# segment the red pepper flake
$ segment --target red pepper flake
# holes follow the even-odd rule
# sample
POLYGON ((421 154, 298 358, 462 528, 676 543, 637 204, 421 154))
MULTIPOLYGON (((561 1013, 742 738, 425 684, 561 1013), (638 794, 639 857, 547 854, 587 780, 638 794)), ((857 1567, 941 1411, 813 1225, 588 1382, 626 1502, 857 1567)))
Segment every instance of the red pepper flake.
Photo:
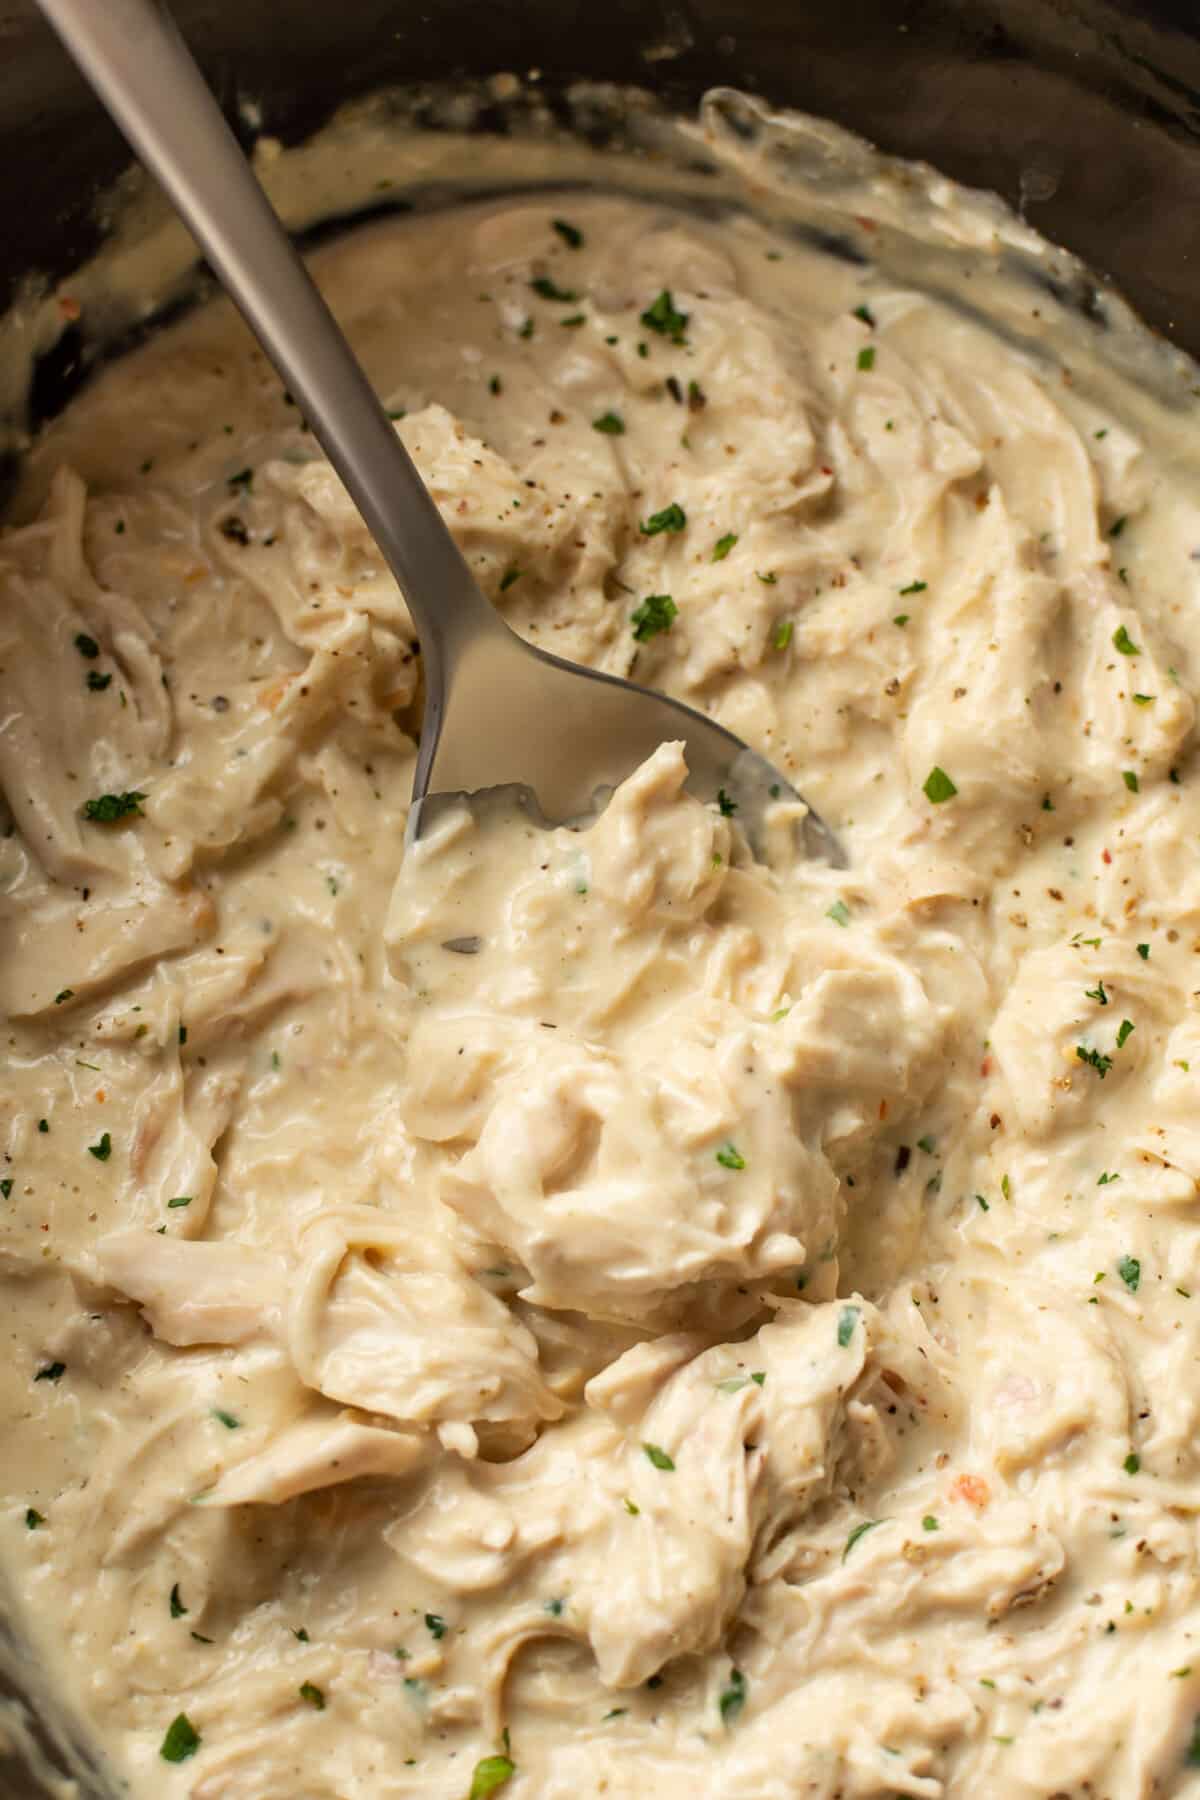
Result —
POLYGON ((1104 849, 1102 852, 1102 861, 1106 864, 1111 864, 1113 859, 1108 849, 1104 849))
POLYGON ((958 1500, 962 1500, 980 1511, 987 1506, 991 1496, 987 1482, 983 1478, 970 1474, 962 1474, 950 1486, 950 1498, 958 1500))
POLYGON ((985 1079, 990 1075, 992 1066, 990 1058, 984 1058, 980 1066, 980 1076, 985 1079))

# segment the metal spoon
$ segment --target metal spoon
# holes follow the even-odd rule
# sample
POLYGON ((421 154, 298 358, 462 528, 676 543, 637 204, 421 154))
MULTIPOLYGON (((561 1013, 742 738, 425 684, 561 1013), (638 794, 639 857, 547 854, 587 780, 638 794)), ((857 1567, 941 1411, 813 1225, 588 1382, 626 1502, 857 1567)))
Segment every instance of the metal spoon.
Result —
MULTIPOLYGON (((690 788, 706 800, 726 789, 753 844, 759 840, 763 813, 771 800, 798 798, 782 774, 730 733, 687 706, 622 680, 566 662, 524 642, 506 625, 480 591, 393 426, 258 183, 173 22, 153 0, 39 0, 40 7, 131 144, 167 192, 292 394, 360 512, 401 588, 421 639, 426 701, 409 831, 420 831, 437 798, 516 784, 545 821, 577 819, 666 740, 685 740, 690 788)), ((808 811, 799 827, 803 850, 837 864, 843 861, 838 843, 816 815, 808 811)))

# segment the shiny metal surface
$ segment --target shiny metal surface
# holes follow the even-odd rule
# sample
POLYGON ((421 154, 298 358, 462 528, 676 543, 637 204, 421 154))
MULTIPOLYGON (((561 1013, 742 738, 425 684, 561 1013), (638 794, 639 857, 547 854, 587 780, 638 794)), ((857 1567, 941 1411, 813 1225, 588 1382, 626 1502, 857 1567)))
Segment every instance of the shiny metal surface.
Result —
MULTIPOLYGON (((685 740, 691 791, 708 800, 726 791, 753 843, 770 800, 796 797, 789 783, 737 738, 693 709, 618 679, 581 668, 526 644, 502 621, 477 586, 403 444, 272 208, 173 22, 154 0, 38 0, 39 5, 140 157, 166 190, 306 417, 400 585, 421 641, 426 697, 413 800, 512 785, 530 788, 541 816, 552 823, 587 815, 598 792, 613 787, 667 739, 685 740)), ((810 812, 798 840, 809 853, 841 861, 836 840, 810 812)), ((409 829, 421 830, 419 804, 409 829)))
MULTIPOLYGON (((649 88, 664 103, 690 115, 706 86, 726 83, 840 121, 895 154, 926 158, 955 179, 997 190, 1038 230, 1112 276, 1146 319, 1200 354, 1200 11, 1195 0, 615 0, 605 7, 565 7, 557 0, 502 6, 471 0, 271 0, 173 0, 173 10, 243 144, 265 131, 290 144, 303 142, 343 104, 390 87, 436 97, 504 71, 537 71, 546 105, 565 123, 573 116, 565 98, 579 79, 649 88)), ((30 277, 61 280, 94 252, 106 233, 102 197, 129 164, 127 147, 31 0, 0 0, 0 304, 7 306, 30 277)), ((50 1669, 41 1670, 0 1587, 0 1800, 114 1800, 117 1791, 50 1669)), ((30 430, 57 413, 110 349, 102 329, 85 316, 39 354, 25 416, 30 430)), ((607 144, 610 130, 597 117, 588 141, 607 144)), ((487 186, 485 136, 480 179, 487 186)))

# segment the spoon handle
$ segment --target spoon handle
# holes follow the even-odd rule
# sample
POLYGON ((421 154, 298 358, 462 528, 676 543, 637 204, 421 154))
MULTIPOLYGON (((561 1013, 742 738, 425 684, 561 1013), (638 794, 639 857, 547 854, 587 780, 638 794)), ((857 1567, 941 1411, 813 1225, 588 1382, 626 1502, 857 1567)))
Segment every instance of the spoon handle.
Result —
POLYGON ((263 191, 170 16, 155 0, 38 0, 41 9, 144 164, 161 183, 279 373, 361 513, 401 588, 420 635, 429 685, 439 687, 456 655, 472 636, 505 629, 478 589, 404 446, 263 191))

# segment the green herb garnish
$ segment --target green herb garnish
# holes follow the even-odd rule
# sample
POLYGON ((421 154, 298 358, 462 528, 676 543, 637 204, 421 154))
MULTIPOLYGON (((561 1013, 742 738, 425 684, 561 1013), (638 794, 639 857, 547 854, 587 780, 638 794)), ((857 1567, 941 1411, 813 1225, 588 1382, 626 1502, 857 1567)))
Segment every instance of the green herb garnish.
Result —
POLYGON ((746 1165, 745 1159, 731 1142, 726 1142, 716 1153, 716 1160, 722 1167, 734 1171, 741 1171, 745 1169, 746 1165))
POLYGON ((837 1327, 837 1345, 843 1349, 849 1346, 853 1338, 856 1325, 860 1315, 859 1308, 848 1304, 840 1311, 837 1327))
POLYGON ((469 1800, 484 1800, 508 1782, 516 1770, 516 1766, 509 1756, 501 1753, 482 1758, 476 1765, 472 1777, 469 1800))
POLYGON ((727 1727, 733 1723, 744 1708, 746 1697, 746 1684, 744 1676, 738 1669, 732 1668, 728 1682, 718 1696, 718 1707, 722 1721, 727 1727))
POLYGON ((660 1447, 648 1442, 643 1442, 642 1447, 645 1454, 654 1467, 658 1470, 664 1472, 674 1472, 676 1466, 670 1455, 660 1447))
POLYGON ((717 562, 724 560, 738 541, 738 534, 728 533, 718 539, 714 547, 711 560, 717 562))
POLYGON ((202 1740, 185 1713, 180 1712, 170 1724, 160 1747, 160 1758, 171 1763, 181 1763, 196 1753, 202 1740))
POLYGON ((958 790, 951 778, 939 767, 935 765, 931 770, 923 785, 923 791, 927 799, 933 804, 940 804, 955 796, 958 790))
POLYGON ((651 595, 646 597, 630 616, 634 639, 642 643, 661 633, 668 632, 679 611, 671 595, 651 595))
POLYGON ((129 791, 124 793, 108 793, 86 800, 82 809, 82 816, 89 821, 106 824, 113 823, 132 816, 142 816, 141 802, 148 796, 142 791, 129 791))
POLYGON ((690 315, 677 310, 674 305, 671 291, 664 289, 640 316, 641 323, 649 329, 669 338, 676 344, 682 344, 690 315))
POLYGON ((862 1522, 852 1529, 847 1538, 841 1559, 844 1563, 853 1548, 864 1535, 884 1522, 880 1520, 868 1520, 862 1522))
POLYGON ((570 303, 578 299, 577 291, 559 288, 550 277, 538 277, 530 281, 530 288, 541 297, 555 302, 570 303))
POLYGON ((592 421, 593 429, 606 435, 623 435, 626 428, 623 420, 616 412, 608 411, 592 421))
POLYGON ((111 1154, 112 1147, 110 1134, 106 1131, 102 1135, 98 1143, 88 1146, 88 1153, 101 1162, 107 1161, 111 1154))
POLYGON ((642 535, 652 536, 665 532, 681 532, 687 524, 685 511, 676 503, 672 503, 651 516, 639 525, 639 530, 642 535))
POLYGON ((1136 1292, 1140 1284, 1141 1270, 1140 1261, 1136 1258, 1124 1254, 1117 1263, 1117 1271, 1129 1291, 1136 1292))

